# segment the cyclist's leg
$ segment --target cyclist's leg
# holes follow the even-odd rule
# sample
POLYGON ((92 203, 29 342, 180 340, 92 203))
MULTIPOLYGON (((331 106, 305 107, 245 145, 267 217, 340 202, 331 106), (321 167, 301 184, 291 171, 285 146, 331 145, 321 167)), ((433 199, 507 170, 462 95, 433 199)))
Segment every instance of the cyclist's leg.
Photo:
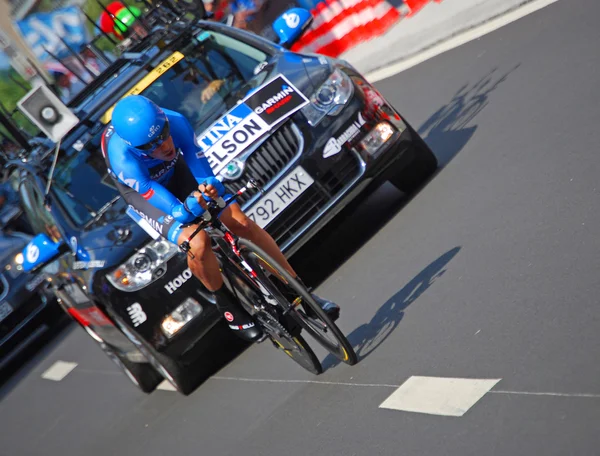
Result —
MULTIPOLYGON (((271 236, 244 213, 238 203, 232 203, 220 215, 221 221, 234 233, 239 236, 247 239, 256 244, 275 260, 293 276, 302 282, 287 260, 277 244, 271 236)), ((340 309, 338 305, 331 301, 312 294, 314 299, 329 316, 334 321, 339 317, 340 309)), ((310 314, 311 310, 307 307, 306 311, 310 314)))
POLYGON ((233 203, 224 209, 219 218, 231 231, 240 237, 246 238, 256 244, 288 271, 292 276, 296 277, 296 273, 283 254, 275 241, 271 236, 244 213, 238 203, 233 203))
MULTIPOLYGON (((192 255, 188 255, 187 260, 190 270, 214 296, 217 307, 227 321, 230 328, 243 338, 253 342, 262 336, 262 331, 229 290, 224 286, 218 262, 212 249, 210 239, 204 230, 192 239, 190 244, 192 255)), ((170 241, 179 245, 188 238, 195 229, 195 225, 182 228, 181 223, 152 205, 138 193, 128 187, 120 185, 121 194, 131 207, 164 237, 170 241)))

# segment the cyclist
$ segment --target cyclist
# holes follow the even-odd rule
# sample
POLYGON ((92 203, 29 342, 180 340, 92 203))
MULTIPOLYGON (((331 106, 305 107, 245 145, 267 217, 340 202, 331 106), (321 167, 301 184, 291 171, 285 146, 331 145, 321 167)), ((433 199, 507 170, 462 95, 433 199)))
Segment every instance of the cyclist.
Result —
MULTIPOLYGON (((184 116, 177 112, 161 108, 144 96, 133 95, 124 98, 117 103, 113 112, 111 125, 107 128, 102 138, 102 149, 109 171, 122 195, 131 207, 160 231, 161 235, 178 245, 185 241, 197 226, 190 223, 202 214, 206 207, 205 197, 215 199, 225 194, 225 186, 215 177, 207 160, 196 143, 192 126, 184 116)), ((262 331, 223 283, 219 265, 206 232, 202 231, 191 241, 191 253, 188 257, 188 264, 192 272, 214 296, 217 307, 229 323, 229 327, 246 340, 255 341, 262 337, 262 331)), ((257 244, 294 276, 296 274, 271 236, 243 213, 238 203, 232 203, 221 212, 219 218, 232 232, 257 244)), ((325 312, 333 319, 339 318, 339 308, 335 303, 313 295, 325 312)))

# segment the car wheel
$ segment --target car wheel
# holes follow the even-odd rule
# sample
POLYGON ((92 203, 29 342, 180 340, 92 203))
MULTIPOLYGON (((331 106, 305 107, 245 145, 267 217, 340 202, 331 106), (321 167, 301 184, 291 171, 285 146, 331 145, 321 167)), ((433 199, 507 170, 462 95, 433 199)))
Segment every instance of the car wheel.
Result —
POLYGON ((163 376, 152 366, 148 363, 135 363, 116 353, 110 348, 105 345, 102 348, 105 353, 116 365, 120 367, 132 383, 138 387, 143 393, 150 393, 156 389, 159 384, 163 381, 163 376))
POLYGON ((412 139, 412 147, 414 147, 414 152, 415 156, 413 162, 404 169, 398 174, 389 180, 393 185, 404 193, 411 194, 420 188, 434 173, 438 166, 437 158, 429 147, 416 131, 409 125, 408 126, 412 139))
POLYGON ((107 309, 107 311, 111 316, 116 325, 124 334, 148 360, 149 364, 180 393, 184 395, 188 395, 195 389, 196 385, 187 369, 180 363, 158 352, 147 343, 141 339, 123 323, 121 319, 112 312, 107 309))

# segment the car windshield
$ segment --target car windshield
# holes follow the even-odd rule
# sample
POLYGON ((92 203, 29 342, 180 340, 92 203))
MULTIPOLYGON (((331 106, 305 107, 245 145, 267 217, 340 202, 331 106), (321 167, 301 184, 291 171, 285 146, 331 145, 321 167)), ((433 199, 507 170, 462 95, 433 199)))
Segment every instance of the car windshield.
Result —
POLYGON ((198 33, 189 45, 181 49, 182 58, 142 93, 160 106, 183 114, 192 124, 196 133, 202 132, 230 109, 249 92, 263 83, 268 75, 266 71, 260 71, 269 56, 263 52, 245 43, 228 36, 213 31, 203 31, 198 33), (214 81, 220 81, 218 90, 211 96, 209 84, 214 81))
MULTIPOLYGON (((52 186, 53 193, 67 211, 75 224, 80 225, 85 225, 108 203, 120 195, 108 175, 106 166, 100 148, 100 133, 83 145, 83 141, 78 142, 75 147, 62 156, 57 165, 52 186)), ((112 208, 106 217, 117 216, 124 211, 125 204, 121 203, 112 208)))

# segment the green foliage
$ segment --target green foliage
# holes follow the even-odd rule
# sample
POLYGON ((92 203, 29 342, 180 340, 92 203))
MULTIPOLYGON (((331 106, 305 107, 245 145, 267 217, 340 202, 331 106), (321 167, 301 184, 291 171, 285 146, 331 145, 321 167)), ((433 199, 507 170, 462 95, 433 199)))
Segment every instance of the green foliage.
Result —
MULTIPOLYGON (((17 105, 17 101, 25 95, 31 88, 29 84, 23 80, 13 69, 0 71, 0 99, 5 110, 9 113, 15 112, 12 118, 22 130, 30 134, 35 135, 38 131, 36 127, 28 121, 26 117, 19 111, 15 109, 17 105)), ((0 126, 0 135, 8 136, 4 127, 0 126)))

